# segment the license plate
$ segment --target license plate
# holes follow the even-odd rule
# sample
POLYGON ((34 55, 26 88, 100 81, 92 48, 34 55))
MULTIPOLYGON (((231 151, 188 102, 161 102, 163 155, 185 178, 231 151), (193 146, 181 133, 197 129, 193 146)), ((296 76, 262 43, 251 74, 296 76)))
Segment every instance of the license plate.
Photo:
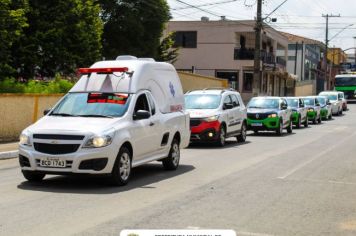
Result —
POLYGON ((66 166, 66 161, 58 158, 42 158, 40 161, 40 166, 43 167, 50 167, 65 168, 66 166))
POLYGON ((251 126, 262 126, 264 124, 260 123, 251 123, 251 126))

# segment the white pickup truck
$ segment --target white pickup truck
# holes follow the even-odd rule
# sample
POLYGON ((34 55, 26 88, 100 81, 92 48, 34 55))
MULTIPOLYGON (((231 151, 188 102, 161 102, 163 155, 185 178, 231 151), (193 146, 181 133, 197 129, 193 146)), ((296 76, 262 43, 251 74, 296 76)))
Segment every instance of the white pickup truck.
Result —
POLYGON ((45 112, 45 116, 24 130, 20 136, 19 159, 24 177, 30 181, 41 181, 48 174, 81 174, 108 175, 112 183, 116 185, 123 185, 127 183, 130 177, 132 168, 152 161, 162 161, 164 169, 174 170, 178 167, 180 158, 180 149, 188 146, 190 137, 189 122, 189 116, 184 109, 184 97, 180 80, 173 66, 169 64, 145 59, 140 59, 130 56, 124 56, 112 61, 101 61, 94 64, 89 68, 82 68, 78 70, 82 75, 80 79, 66 95, 51 109, 45 112))

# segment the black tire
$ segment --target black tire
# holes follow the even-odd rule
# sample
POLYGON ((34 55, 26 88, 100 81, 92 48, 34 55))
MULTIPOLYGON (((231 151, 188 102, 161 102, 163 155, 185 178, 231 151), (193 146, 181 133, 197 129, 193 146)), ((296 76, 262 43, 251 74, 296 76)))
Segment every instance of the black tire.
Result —
POLYGON ((298 119, 298 121, 296 125, 296 127, 298 130, 301 126, 301 117, 299 114, 298 119))
POLYGON ((253 130, 254 134, 258 134, 260 132, 257 130, 253 130))
POLYGON ((246 141, 246 137, 247 129, 245 122, 243 122, 241 128, 240 133, 241 134, 236 137, 237 138, 237 142, 238 142, 242 143, 246 141))
POLYGON ((321 116, 319 113, 318 123, 321 124, 322 121, 321 116))
POLYGON ((304 126, 306 129, 309 125, 309 121, 308 116, 306 116, 304 124, 304 126))
POLYGON ((223 147, 225 144, 226 134, 226 130, 224 126, 222 125, 221 125, 218 135, 218 139, 216 143, 217 145, 218 146, 223 147))
POLYGON ((276 135, 278 136, 282 136, 283 134, 283 122, 281 118, 280 121, 279 126, 276 130, 276 135))
POLYGON ((317 122, 317 116, 315 116, 312 122, 314 123, 312 124, 316 124, 317 122))
POLYGON ((288 127, 287 128, 287 133, 289 133, 289 134, 293 132, 293 124, 291 119, 290 118, 290 123, 288 127))
POLYGON ((25 179, 26 179, 30 182, 41 182, 45 176, 45 174, 36 172, 34 171, 22 171, 22 173, 25 179))
POLYGON ((328 117, 328 120, 331 120, 332 118, 332 111, 328 117))
POLYGON ((112 184, 116 186, 121 186, 126 185, 129 181, 131 175, 132 165, 132 155, 130 151, 127 147, 123 146, 124 147, 121 147, 114 164, 110 178, 112 184))
POLYGON ((168 157, 162 160, 162 164, 165 170, 175 170, 178 168, 180 159, 180 147, 178 139, 174 138, 171 144, 171 146, 168 157))
POLYGON ((340 115, 344 114, 343 113, 343 109, 340 110, 340 115))

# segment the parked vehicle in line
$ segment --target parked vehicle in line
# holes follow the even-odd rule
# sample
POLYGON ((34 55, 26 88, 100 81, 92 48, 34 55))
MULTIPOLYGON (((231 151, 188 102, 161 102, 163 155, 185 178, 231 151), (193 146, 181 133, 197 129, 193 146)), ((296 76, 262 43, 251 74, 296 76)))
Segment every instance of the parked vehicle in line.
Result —
POLYGON ((348 107, 347 109, 347 99, 346 101, 344 92, 340 91, 339 92, 338 96, 339 100, 341 98, 342 103, 342 107, 343 111, 347 111, 348 107))
POLYGON ((307 109, 307 115, 310 122, 311 120, 313 124, 319 123, 320 125, 321 121, 321 117, 320 112, 321 108, 317 96, 309 96, 307 97, 303 97, 304 103, 307 109))
POLYGON ((24 130, 20 136, 19 159, 23 175, 28 181, 40 181, 48 174, 76 174, 107 175, 114 185, 125 185, 129 180, 132 168, 153 161, 161 161, 165 169, 174 170, 178 167, 180 158, 180 149, 186 147, 189 143, 190 132, 189 127, 189 114, 184 111, 184 96, 180 80, 176 71, 171 64, 159 62, 152 60, 141 60, 131 56, 124 56, 111 61, 98 61, 89 68, 78 69, 82 76, 69 92, 50 110, 45 112, 45 116, 35 123, 24 130))
POLYGON ((356 100, 356 75, 355 73, 352 73, 348 74, 344 74, 336 75, 335 78, 335 89, 336 91, 340 91, 344 93, 344 97, 347 101, 351 102, 349 101, 355 102, 356 100))
POLYGON ((304 127, 308 127, 309 120, 308 119, 307 112, 307 108, 305 107, 303 99, 298 97, 287 97, 284 99, 286 99, 288 106, 292 111, 292 123, 297 127, 295 128, 300 128, 303 123, 304 127))
POLYGON ((319 96, 324 96, 328 97, 331 103, 332 111, 332 115, 341 115, 343 111, 342 105, 342 101, 340 96, 338 92, 336 91, 324 91, 319 93, 319 96))
POLYGON ((232 137, 236 137, 238 142, 245 142, 246 138, 247 123, 246 122, 246 108, 239 93, 234 90, 224 89, 213 89, 196 90, 185 93, 185 100, 186 108, 190 115, 191 138, 190 139, 191 142, 213 142, 220 146, 224 146, 226 138, 232 137))
POLYGON ((251 130, 257 133, 260 131, 274 131, 278 135, 283 135, 283 129, 286 129, 288 133, 292 133, 293 126, 292 121, 292 111, 288 107, 287 102, 285 98, 277 97, 255 97, 250 100, 247 106, 247 124, 248 130, 251 130))
POLYGON ((317 97, 320 104, 320 111, 321 119, 324 120, 331 119, 332 117, 332 109, 330 100, 325 96, 319 96, 317 97))

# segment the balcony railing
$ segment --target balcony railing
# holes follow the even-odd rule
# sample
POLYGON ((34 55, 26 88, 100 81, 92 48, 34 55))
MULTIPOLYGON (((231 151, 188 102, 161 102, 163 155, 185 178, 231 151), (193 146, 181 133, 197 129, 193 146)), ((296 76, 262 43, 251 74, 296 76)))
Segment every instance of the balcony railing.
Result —
MULTIPOLYGON (((272 53, 261 50, 261 55, 260 53, 261 60, 263 63, 270 64, 276 64, 281 65, 285 67, 286 65, 286 60, 282 57, 277 57, 272 53)), ((256 50, 248 48, 250 49, 243 48, 245 49, 239 48, 240 49, 236 48, 234 50, 234 60, 254 60, 254 55, 255 51, 256 50)))

